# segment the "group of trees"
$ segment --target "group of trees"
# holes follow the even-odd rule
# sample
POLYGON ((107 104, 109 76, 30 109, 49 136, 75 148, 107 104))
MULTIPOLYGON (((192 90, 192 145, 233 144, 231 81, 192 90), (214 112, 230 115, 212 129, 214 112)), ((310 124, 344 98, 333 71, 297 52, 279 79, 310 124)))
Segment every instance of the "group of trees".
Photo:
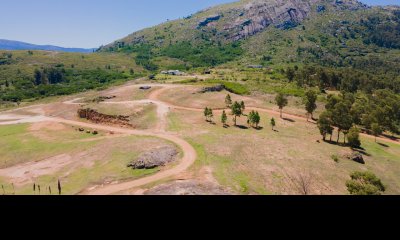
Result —
MULTIPOLYGON (((235 126, 237 126, 237 118, 243 116, 245 112, 246 107, 244 101, 239 102, 237 101, 233 102, 231 97, 229 93, 225 99, 225 101, 226 107, 231 109, 231 114, 233 117, 233 121, 235 126)), ((259 128, 259 124, 261 123, 261 117, 258 111, 251 110, 247 116, 247 124, 251 127, 255 128, 259 128)), ((206 107, 204 110, 204 115, 206 119, 207 122, 212 122, 213 116, 214 118, 213 111, 211 108, 206 107)), ((227 126, 228 116, 225 110, 223 110, 221 116, 221 122, 225 128, 227 126)), ((270 122, 270 124, 272 128, 273 131, 276 125, 276 121, 273 117, 270 122)), ((282 97, 285 98, 285 96, 282 97)))
POLYGON ((61 83, 65 81, 66 79, 66 72, 64 68, 55 68, 51 67, 53 68, 36 69, 34 73, 34 84, 37 86, 42 84, 44 85, 61 83))
POLYGON ((331 139, 335 127, 337 128, 338 134, 337 142, 339 142, 341 132, 345 135, 344 142, 346 141, 346 135, 351 134, 348 138, 350 145, 357 147, 359 143, 357 140, 360 130, 357 126, 360 126, 376 136, 380 135, 382 132, 387 131, 394 133, 399 133, 400 121, 400 97, 396 94, 389 90, 378 90, 371 94, 365 94, 361 93, 355 94, 345 92, 339 95, 328 95, 326 107, 326 111, 321 114, 318 121, 318 126, 325 141, 326 135, 331 135, 331 139))
POLYGON ((302 68, 294 67, 288 67, 285 71, 286 78, 291 82, 295 82, 300 87, 317 87, 322 91, 327 89, 344 91, 354 93, 358 91, 362 91, 369 94, 376 90, 383 89, 390 89, 396 93, 400 93, 400 78, 398 77, 400 70, 398 66, 392 66, 388 63, 384 62, 379 62, 377 59, 371 58, 362 62, 356 60, 353 64, 357 65, 351 69, 345 68, 341 69, 325 67, 321 66, 307 65, 302 68), (378 65, 383 72, 376 72, 370 73, 368 69, 372 69, 378 65), (385 68, 390 68, 391 70, 385 70, 385 68), (364 70, 356 70, 359 68, 364 70))
POLYGON ((37 69, 29 76, 21 75, 11 82, 6 80, 5 88, 0 88, 0 100, 14 102, 19 102, 25 99, 29 99, 40 98, 49 96, 64 95, 72 94, 78 92, 97 88, 104 87, 116 81, 126 79, 131 77, 127 74, 113 70, 95 69, 80 70, 76 69, 66 69, 63 67, 50 67, 46 68, 37 69))

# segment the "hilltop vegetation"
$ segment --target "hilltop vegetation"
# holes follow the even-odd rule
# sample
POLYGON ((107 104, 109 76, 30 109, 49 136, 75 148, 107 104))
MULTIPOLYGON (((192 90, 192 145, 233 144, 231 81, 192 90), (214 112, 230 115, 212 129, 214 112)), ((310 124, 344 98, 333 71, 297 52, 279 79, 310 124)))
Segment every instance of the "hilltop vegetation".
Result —
POLYGON ((76 92, 99 88, 103 88, 108 85, 121 81, 137 77, 143 75, 143 70, 140 66, 136 65, 134 59, 130 56, 123 54, 101 53, 103 54, 89 54, 48 52, 38 51, 2 51, 0 54, 0 100, 17 102, 23 100, 32 99, 36 99, 49 96, 71 94, 76 92))
MULTIPOLYGON (((194 67, 220 67, 241 70, 249 65, 261 65, 279 72, 295 66, 306 69, 311 74, 301 77, 300 81, 309 81, 308 76, 322 71, 339 79, 328 87, 339 89, 347 88, 353 92, 360 90, 368 90, 389 88, 398 93, 400 66, 399 60, 400 50, 400 8, 370 8, 356 1, 336 1, 324 0, 296 1, 292 3, 276 0, 265 0, 263 1, 240 1, 211 8, 190 16, 136 32, 112 44, 102 47, 99 51, 110 52, 135 52, 138 64, 150 70, 159 70, 156 59, 164 56, 179 63, 174 66, 180 69, 190 69, 194 67), (272 12, 266 6, 293 8, 285 13, 279 8, 278 13, 272 12), (264 18, 264 26, 259 21, 264 18), (310 71, 309 65, 316 70, 310 71)), ((281 81, 287 80, 286 76, 273 76, 281 81)), ((263 85, 261 80, 255 85, 263 85)))

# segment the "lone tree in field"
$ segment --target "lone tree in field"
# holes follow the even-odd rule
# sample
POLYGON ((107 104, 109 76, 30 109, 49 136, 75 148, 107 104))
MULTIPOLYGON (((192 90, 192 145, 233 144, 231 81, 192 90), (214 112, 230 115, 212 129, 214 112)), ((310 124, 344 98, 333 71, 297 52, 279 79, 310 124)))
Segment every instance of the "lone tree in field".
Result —
POLYGON ((307 122, 309 119, 309 117, 310 115, 312 120, 313 118, 313 114, 317 107, 316 103, 318 95, 316 91, 312 90, 310 90, 306 92, 304 100, 305 108, 307 112, 307 122))
POLYGON ((237 126, 237 117, 243 116, 241 115, 243 114, 241 105, 236 101, 235 101, 232 106, 231 108, 232 112, 232 115, 234 115, 234 125, 237 126))
POLYGON ((283 113, 281 112, 283 112, 283 108, 287 106, 288 104, 288 100, 284 94, 280 93, 276 96, 275 101, 278 106, 280 110, 280 117, 282 118, 283 113))
POLYGON ((331 138, 330 140, 332 141, 332 136, 334 128, 332 127, 333 123, 331 119, 331 116, 329 112, 326 111, 321 114, 317 123, 319 129, 324 141, 326 140, 326 136, 329 134, 331 138))
POLYGON ((204 115, 206 119, 207 122, 208 120, 208 118, 209 110, 207 106, 204 110, 204 115))
POLYGON ((225 127, 227 123, 227 118, 228 120, 226 112, 224 111, 226 110, 224 110, 221 117, 221 121, 224 127, 225 127))
POLYGON ((246 109, 244 101, 241 101, 240 105, 243 113, 244 113, 245 109, 246 109))
POLYGON ((355 172, 351 174, 351 180, 347 181, 346 184, 348 190, 351 195, 381 195, 386 190, 385 187, 379 178, 374 174, 370 172, 355 172))
POLYGON ((371 125, 371 129, 373 134, 375 137, 375 142, 377 142, 377 137, 382 134, 383 130, 382 132, 382 129, 378 123, 372 123, 371 125))
POLYGON ((361 146, 360 135, 360 130, 355 126, 353 126, 349 131, 347 135, 348 140, 348 144, 353 148, 360 148, 361 146))
POLYGON ((272 128, 273 131, 276 125, 276 122, 274 118, 272 118, 270 122, 270 124, 272 128))
POLYGON ((34 182, 33 189, 34 194, 36 194, 36 184, 34 182))
POLYGON ((204 115, 206 119, 207 122, 212 122, 213 114, 213 110, 210 108, 206 107, 204 111, 204 115))
POLYGON ((248 116, 248 122, 250 126, 254 127, 254 124, 257 129, 258 127, 258 126, 261 120, 261 118, 258 112, 257 112, 253 110, 253 111, 250 112, 248 116))
POLYGON ((3 193, 4 196, 5 194, 5 190, 3 185, 1 185, 3 193))
POLYGON ((213 111, 210 107, 209 111, 208 116, 210 120, 210 122, 213 122, 214 114, 213 115, 213 111))
POLYGON ((227 106, 228 108, 231 107, 232 103, 232 100, 230 94, 228 94, 225 99, 226 108, 227 106))

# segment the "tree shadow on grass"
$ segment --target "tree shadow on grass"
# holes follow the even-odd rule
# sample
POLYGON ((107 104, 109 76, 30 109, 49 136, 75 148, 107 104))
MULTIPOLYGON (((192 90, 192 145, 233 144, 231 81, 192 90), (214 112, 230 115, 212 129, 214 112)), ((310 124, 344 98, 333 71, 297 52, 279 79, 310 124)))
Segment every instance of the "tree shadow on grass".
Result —
POLYGON ((356 150, 356 148, 352 148, 352 150, 358 152, 363 155, 371 157, 369 156, 373 156, 372 155, 366 152, 365 149, 361 148, 357 148, 356 150))
POLYGON ((386 148, 389 148, 389 145, 383 143, 379 143, 378 141, 378 144, 386 148))
POLYGON ((295 122, 297 122, 295 120, 288 118, 282 118, 283 120, 294 123, 295 122))
POLYGON ((248 127, 243 125, 236 125, 237 128, 242 129, 248 129, 248 127))
POLYGON ((274 132, 279 132, 279 130, 273 129, 274 132))
POLYGON ((394 141, 400 140, 400 138, 395 136, 393 136, 386 134, 382 134, 383 136, 392 140, 396 140, 394 141))
POLYGON ((264 128, 260 126, 258 127, 253 128, 257 130, 259 131, 264 129, 264 128))
POLYGON ((229 125, 225 125, 224 124, 223 128, 227 129, 231 127, 229 125))

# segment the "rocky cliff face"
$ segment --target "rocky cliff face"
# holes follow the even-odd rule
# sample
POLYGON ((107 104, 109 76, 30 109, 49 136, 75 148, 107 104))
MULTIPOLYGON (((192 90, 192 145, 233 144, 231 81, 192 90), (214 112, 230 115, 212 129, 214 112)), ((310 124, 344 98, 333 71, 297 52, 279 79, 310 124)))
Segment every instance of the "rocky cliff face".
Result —
POLYGON ((285 29, 296 25, 306 18, 311 11, 316 10, 312 7, 320 0, 310 0, 306 1, 300 0, 259 0, 248 3, 244 6, 243 11, 235 21, 225 26, 225 30, 234 33, 229 37, 233 40, 238 40, 255 34, 263 30, 269 26, 274 25, 279 28, 285 29))
MULTIPOLYGON (((345 8, 354 10, 366 7, 364 4, 362 4, 355 0, 253 0, 243 5, 243 7, 236 10, 236 18, 235 16, 224 25, 224 30, 228 32, 229 39, 235 41, 254 35, 263 30, 271 25, 281 29, 287 29, 298 25, 313 12, 321 12, 325 11, 326 7, 325 5, 332 5, 335 7, 343 9, 345 8)), ((220 16, 224 16, 222 12, 220 16)))

